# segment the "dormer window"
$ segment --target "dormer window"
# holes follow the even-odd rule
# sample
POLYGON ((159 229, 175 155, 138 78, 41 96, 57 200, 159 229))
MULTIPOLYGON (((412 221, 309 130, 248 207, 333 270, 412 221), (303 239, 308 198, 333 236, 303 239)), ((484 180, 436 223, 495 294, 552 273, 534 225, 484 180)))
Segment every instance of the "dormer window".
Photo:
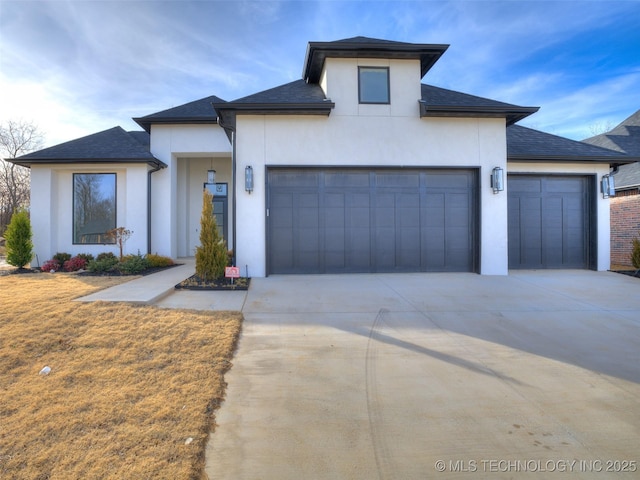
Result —
POLYGON ((359 103, 368 104, 390 104, 389 71, 389 67, 358 67, 359 83, 359 103))

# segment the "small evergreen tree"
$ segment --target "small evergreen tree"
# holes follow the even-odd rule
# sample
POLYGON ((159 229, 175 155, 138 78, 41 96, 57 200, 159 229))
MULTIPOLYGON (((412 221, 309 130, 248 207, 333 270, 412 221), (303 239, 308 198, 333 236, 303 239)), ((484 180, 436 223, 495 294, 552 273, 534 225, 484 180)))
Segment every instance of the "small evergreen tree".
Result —
POLYGON ((220 235, 215 216, 213 212, 213 196, 206 188, 203 194, 203 206, 201 219, 200 246, 196 247, 195 259, 196 263, 196 275, 205 282, 214 280, 223 277, 227 261, 227 250, 225 241, 220 235))
POLYGON ((5 234, 7 257, 7 261, 10 265, 21 268, 30 263, 34 256, 33 252, 32 231, 28 214, 25 210, 20 210, 12 215, 10 223, 6 230, 5 234))

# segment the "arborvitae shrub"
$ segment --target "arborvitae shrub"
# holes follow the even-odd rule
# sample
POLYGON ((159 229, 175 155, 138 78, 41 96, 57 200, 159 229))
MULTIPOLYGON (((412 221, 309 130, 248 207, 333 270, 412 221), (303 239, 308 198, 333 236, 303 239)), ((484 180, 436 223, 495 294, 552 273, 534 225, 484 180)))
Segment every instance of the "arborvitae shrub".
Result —
POLYGON ((195 259, 196 263, 196 275, 203 281, 211 281, 223 277, 227 263, 227 250, 226 243, 220 235, 215 217, 213 213, 213 196, 209 191, 205 190, 203 194, 203 206, 201 218, 200 245, 196 247, 195 259))
POLYGON ((34 256, 32 238, 32 231, 28 214, 23 210, 19 210, 13 214, 10 222, 4 234, 7 257, 7 261, 10 265, 21 268, 30 263, 34 256))

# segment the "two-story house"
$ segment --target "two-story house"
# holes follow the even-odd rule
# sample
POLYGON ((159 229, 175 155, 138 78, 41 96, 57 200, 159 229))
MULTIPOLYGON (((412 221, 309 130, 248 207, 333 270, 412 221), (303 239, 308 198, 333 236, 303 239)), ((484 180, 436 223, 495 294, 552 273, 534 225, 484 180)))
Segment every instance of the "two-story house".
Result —
POLYGON ((416 44, 357 37, 335 42, 309 42, 300 80, 229 102, 213 96, 135 119, 146 132, 126 132, 118 127, 15 159, 32 170, 32 220, 36 250, 41 261, 60 251, 74 253, 106 251, 104 231, 119 225, 135 232, 127 244, 128 251, 155 252, 173 257, 191 257, 198 242, 203 187, 214 191, 215 212, 237 265, 251 276, 285 273, 394 272, 471 272, 506 275, 509 268, 609 268, 609 203, 600 192, 601 177, 608 175, 610 166, 635 161, 624 154, 514 125, 538 110, 474 96, 420 83, 447 49, 447 45, 416 44))

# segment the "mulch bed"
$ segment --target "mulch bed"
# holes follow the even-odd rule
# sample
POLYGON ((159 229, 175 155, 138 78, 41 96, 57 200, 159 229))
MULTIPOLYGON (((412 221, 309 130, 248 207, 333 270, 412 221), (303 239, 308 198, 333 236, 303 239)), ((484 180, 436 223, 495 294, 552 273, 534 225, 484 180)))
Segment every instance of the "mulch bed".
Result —
POLYGON ((245 291, 249 289, 251 279, 247 277, 242 277, 233 279, 227 278, 221 278, 209 281, 205 281, 196 275, 194 275, 174 286, 176 289, 195 290, 235 291, 245 291))
POLYGON ((621 274, 637 278, 640 278, 640 270, 612 270, 612 272, 621 274))
POLYGON ((140 273, 134 274, 127 274, 117 270, 108 272, 100 272, 80 271, 75 273, 81 276, 132 276, 137 275, 146 276, 155 273, 163 271, 183 264, 174 264, 169 266, 163 267, 159 267, 149 268, 140 273))
MULTIPOLYGON (((172 268, 183 264, 176 264, 165 267, 159 267, 149 268, 137 274, 127 274, 117 270, 106 272, 97 272, 83 271, 69 272, 59 271, 54 273, 73 273, 79 276, 97 276, 101 277, 110 276, 139 276, 137 275, 145 276, 172 268)), ((43 272, 38 268, 23 268, 19 269, 15 268, 7 268, 5 269, 0 269, 0 276, 4 275, 23 274, 27 274, 50 273, 48 272, 43 272)))
POLYGON ((4 268, 0 269, 0 276, 18 274, 28 274, 41 273, 40 269, 22 268, 4 268))

